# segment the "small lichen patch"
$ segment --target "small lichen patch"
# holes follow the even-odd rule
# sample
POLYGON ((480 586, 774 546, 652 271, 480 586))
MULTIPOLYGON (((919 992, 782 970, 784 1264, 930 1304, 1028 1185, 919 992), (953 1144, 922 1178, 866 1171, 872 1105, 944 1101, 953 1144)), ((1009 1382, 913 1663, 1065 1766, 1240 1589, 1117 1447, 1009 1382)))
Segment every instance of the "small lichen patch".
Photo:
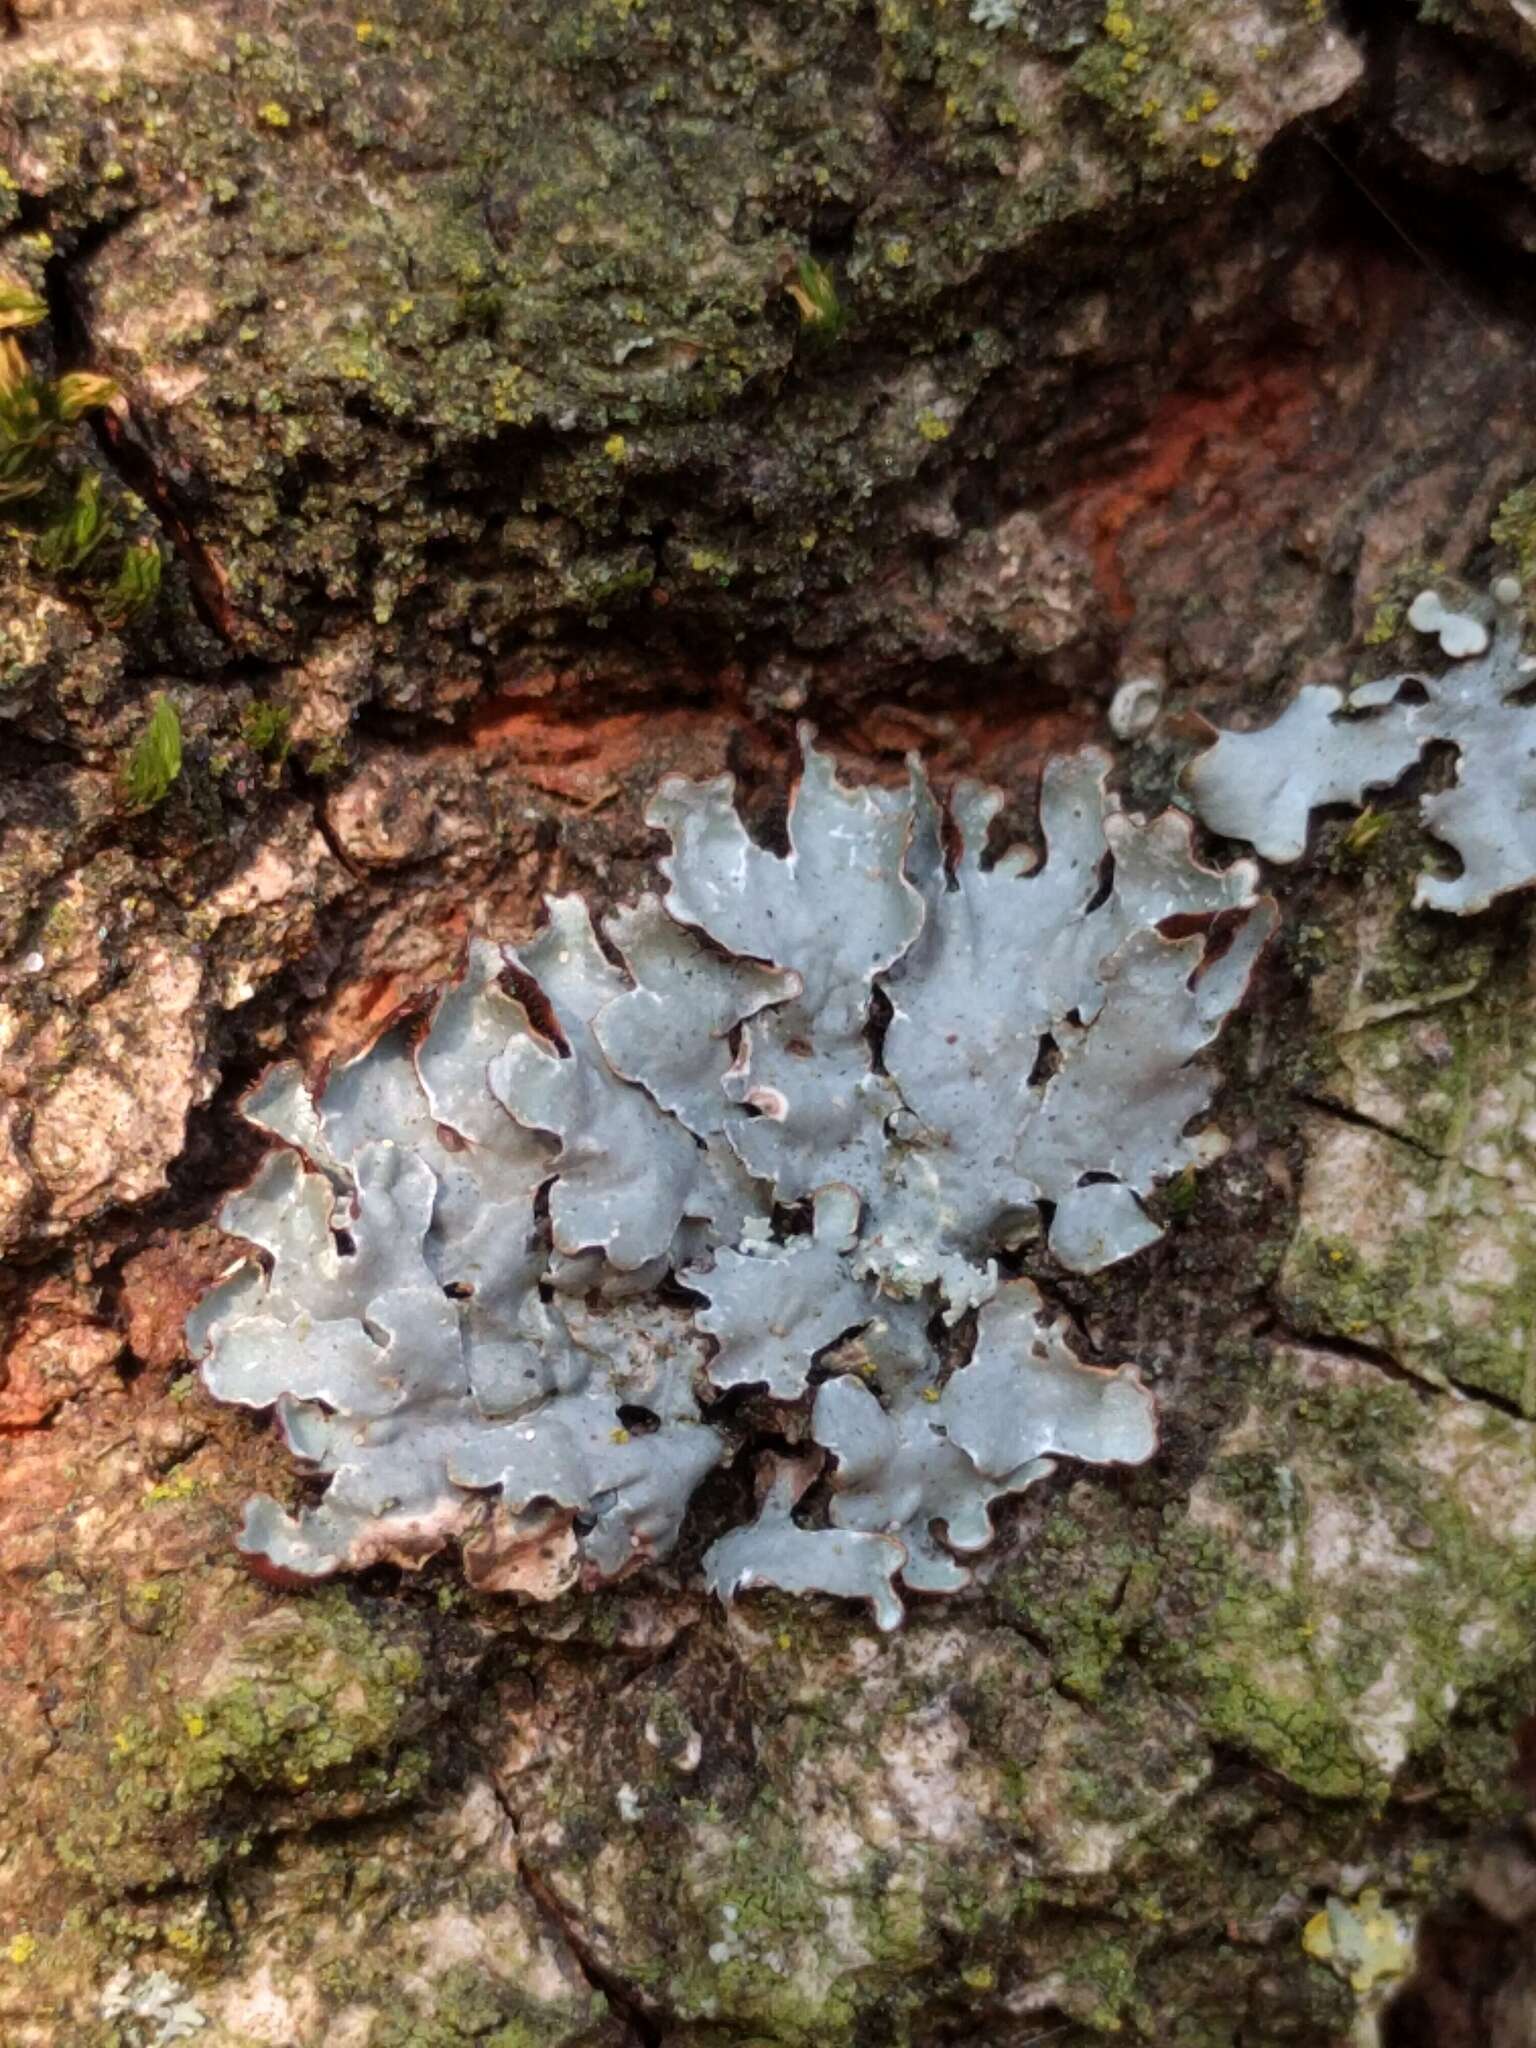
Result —
POLYGON ((132 2048, 172 2048, 172 2044, 191 2040, 207 2026, 206 2016, 186 1993, 184 1986, 161 1969, 139 1974, 126 1967, 116 1973, 101 1993, 100 2013, 132 2048))
POLYGON ((1328 1967, 1349 1986, 1358 2003, 1359 2016, 1351 2038, 1361 2048, 1377 2048, 1380 2036, 1377 2022, 1391 1990, 1412 1967, 1414 1927, 1411 1918, 1384 1904, 1379 1890, 1368 1886, 1351 1899, 1332 1896, 1303 1928, 1302 1945, 1308 1956, 1328 1967))
POLYGON ((1423 825, 1460 855, 1461 871, 1454 876, 1427 873, 1418 880, 1415 903, 1463 915, 1486 908, 1498 895, 1536 883, 1536 835, 1527 822, 1533 814, 1536 713, 1522 700, 1536 671, 1536 661, 1524 654, 1520 619, 1506 602, 1491 632, 1479 616, 1447 607, 1434 588, 1420 592, 1407 611, 1408 624, 1433 637, 1456 665, 1439 675, 1401 674, 1358 685, 1348 696, 1329 686, 1305 685, 1272 728, 1256 733, 1225 732, 1184 771, 1197 814, 1212 828, 1249 841, 1268 859, 1289 863, 1304 852, 1310 813, 1321 805, 1358 801, 1367 790, 1389 787, 1435 742, 1453 745, 1459 754, 1455 783, 1420 799, 1423 825))

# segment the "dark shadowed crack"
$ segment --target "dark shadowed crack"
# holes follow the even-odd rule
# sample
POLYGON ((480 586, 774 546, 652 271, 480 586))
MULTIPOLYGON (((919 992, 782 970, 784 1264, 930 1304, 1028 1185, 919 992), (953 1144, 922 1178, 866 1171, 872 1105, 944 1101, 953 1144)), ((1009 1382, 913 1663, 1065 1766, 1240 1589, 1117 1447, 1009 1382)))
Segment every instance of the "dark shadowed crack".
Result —
POLYGON ((525 1854, 520 1819, 514 1807, 506 1798, 493 1767, 483 1755, 478 1757, 494 1796, 512 1831, 519 1879, 541 1919, 569 1951, 586 1980, 627 2028, 637 2048, 661 2048, 663 2013, 633 1986, 601 1961, 575 1914, 563 1904, 555 1888, 525 1854))
MULTIPOLYGON (((299 794, 304 795, 316 829, 331 855, 346 874, 356 880, 366 879, 366 871, 345 848, 327 813, 327 793, 322 784, 311 793, 301 790, 299 794)), ((316 779, 305 776, 304 780, 312 782, 316 779)))
POLYGON ((1294 1091, 1294 1099, 1305 1106, 1339 1121, 1390 1139, 1421 1156, 1440 1164, 1447 1163, 1447 1156, 1411 1134, 1380 1121, 1359 1110, 1331 1098, 1304 1090, 1294 1091))
POLYGON ((1333 1355, 1370 1364, 1386 1377, 1411 1389, 1427 1402, 1449 1390, 1478 1405, 1485 1406, 1518 1421, 1529 1422, 1530 1418, 1515 1400, 1447 1374, 1437 1383, 1403 1365, 1387 1348, 1333 1332, 1307 1334, 1281 1317, 1266 1334, 1270 1341, 1290 1344, 1315 1354, 1333 1355))
POLYGON ((130 404, 126 419, 109 412, 94 415, 94 429, 101 452, 125 485, 151 506, 184 566, 198 615, 206 626, 230 646, 241 646, 244 637, 239 619, 227 600, 224 575, 212 554, 198 540, 170 482, 134 426, 130 404))

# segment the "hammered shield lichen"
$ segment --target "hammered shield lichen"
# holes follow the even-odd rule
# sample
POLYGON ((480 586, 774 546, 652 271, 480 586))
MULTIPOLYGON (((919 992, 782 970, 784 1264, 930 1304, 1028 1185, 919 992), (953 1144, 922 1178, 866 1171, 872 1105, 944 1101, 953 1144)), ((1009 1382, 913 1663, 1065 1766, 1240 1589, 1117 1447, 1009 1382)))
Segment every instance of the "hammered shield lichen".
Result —
POLYGON ((1275 916, 1246 861, 1215 871, 1194 860, 1187 821, 1128 817, 1108 791, 1108 760, 1088 750, 1048 765, 1041 800, 1042 855, 986 852, 997 795, 962 783, 942 808, 915 763, 905 789, 846 786, 808 735, 783 852, 755 841, 736 810, 730 780, 663 782, 648 816, 670 836, 666 888, 595 925, 580 897, 553 898, 541 934, 516 950, 478 941, 421 1035, 396 1027, 311 1097, 295 1065, 276 1068, 246 1100, 246 1115, 282 1142, 222 1220, 255 1248, 195 1311, 188 1335, 214 1395, 274 1412, 294 1457, 329 1483, 320 1503, 291 1516, 267 1498, 249 1504, 241 1547, 303 1578, 386 1559, 415 1566, 455 1539, 475 1585, 547 1596, 669 1553, 699 1482, 751 1442, 764 1400, 809 1407, 801 1459, 765 1461, 763 1513, 715 1544, 704 1575, 723 1595, 757 1583, 865 1596, 885 1627, 900 1619, 898 1588, 957 1589, 991 1536, 991 1504, 1044 1478, 1059 1457, 1134 1464, 1154 1449, 1153 1401, 1133 1369, 1084 1366, 1034 1284, 1005 1274, 1011 1252, 1041 1230, 1062 1266, 1092 1273, 1158 1237, 1141 1197, 1212 1149, 1187 1131, 1213 1092, 1196 1058, 1238 1000, 1275 916))
POLYGON ((1499 583, 1492 632, 1475 613, 1449 609, 1432 588, 1421 592, 1407 613, 1410 627, 1435 639, 1452 664, 1437 675, 1417 669, 1369 681, 1345 694, 1330 686, 1304 685, 1274 724, 1254 733, 1212 729, 1213 744, 1190 763, 1183 777, 1198 815, 1210 829, 1248 841, 1267 859, 1284 864, 1302 857, 1313 810, 1332 804, 1358 804, 1368 791, 1389 788, 1436 742, 1456 749, 1455 781, 1420 798, 1419 813, 1425 828, 1459 857, 1459 872, 1421 874, 1414 897, 1415 905, 1460 915, 1483 911, 1499 897, 1536 883, 1536 716, 1529 701, 1536 661, 1524 652, 1523 618, 1499 583))

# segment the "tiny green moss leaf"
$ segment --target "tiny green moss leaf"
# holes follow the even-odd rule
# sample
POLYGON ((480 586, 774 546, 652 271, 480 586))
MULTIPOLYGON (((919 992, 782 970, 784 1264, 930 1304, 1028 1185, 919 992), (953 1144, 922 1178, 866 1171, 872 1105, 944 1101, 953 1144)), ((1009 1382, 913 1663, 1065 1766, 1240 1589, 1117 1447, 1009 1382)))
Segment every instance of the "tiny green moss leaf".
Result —
POLYGON ((1192 1165, 1187 1165, 1168 1184, 1166 1200, 1167 1212, 1172 1219, 1180 1221, 1188 1218, 1194 1210, 1198 1191, 1195 1171, 1192 1165))
POLYGON ((1362 859, 1385 831, 1388 822, 1388 816, 1368 804, 1343 835, 1343 849, 1353 859, 1362 859))
POLYGON ((290 731, 292 716, 287 707, 258 699, 248 706, 242 716, 242 737, 251 749, 278 765, 286 758, 291 746, 290 731))
POLYGON ((0 331, 8 331, 38 325, 47 318, 46 304, 38 295, 25 286, 0 282, 0 331))
POLYGON ((31 496, 42 488, 44 477, 41 458, 47 442, 48 424, 42 402, 42 389, 15 340, 7 335, 0 335, 0 506, 31 496))
POLYGON ((116 577, 103 596, 100 609, 104 624, 119 627, 144 614, 155 602, 161 585, 163 566, 159 548, 152 540, 142 540, 125 549, 116 577))
POLYGON ((44 528, 36 543, 34 553, 39 567, 51 574, 68 574, 80 569, 114 529, 115 523, 109 510, 101 504, 101 478, 94 472, 87 472, 78 480, 72 504, 62 516, 44 528))
POLYGON ((176 708, 169 698, 160 695, 156 700, 145 730, 125 765, 123 776, 124 795, 135 810, 149 809, 161 802, 181 773, 182 763, 181 725, 176 708))
POLYGON ((798 308, 803 326, 824 342, 831 342, 841 334, 847 325, 848 315, 838 296, 835 281, 829 269, 808 254, 799 260, 796 279, 789 282, 786 289, 798 308))
POLYGON ((106 408, 119 394, 119 388, 111 378, 92 373, 81 372, 65 375, 53 387, 58 416, 63 422, 71 424, 79 420, 86 412, 106 408))
POLYGON ((12 335, 3 331, 6 322, 0 317, 0 506, 33 497, 43 490, 49 477, 49 458, 71 427, 88 411, 108 405, 118 394, 118 388, 110 379, 90 373, 72 373, 55 382, 37 374, 12 335))

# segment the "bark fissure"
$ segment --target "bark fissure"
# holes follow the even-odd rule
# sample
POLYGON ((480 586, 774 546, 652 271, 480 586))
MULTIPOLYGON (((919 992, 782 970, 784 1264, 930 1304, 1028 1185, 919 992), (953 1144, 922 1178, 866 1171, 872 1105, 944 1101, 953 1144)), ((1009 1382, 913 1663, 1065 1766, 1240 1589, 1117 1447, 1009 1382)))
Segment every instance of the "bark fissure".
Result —
POLYGON ((629 2031, 636 2048, 661 2048, 663 2013, 634 1986, 601 1961, 575 1914, 560 1898, 556 1887, 529 1857, 524 1846, 520 1815, 505 1795, 494 1768, 482 1756, 481 1763, 498 1804, 512 1831, 519 1880, 541 1919, 560 1940, 593 1990, 601 1994, 629 2031))
POLYGON ((1446 1373, 1438 1380, 1405 1365, 1386 1347, 1339 1333, 1310 1331, 1298 1327, 1278 1315, 1269 1336, 1325 1355, 1331 1353, 1370 1364, 1395 1382, 1411 1388, 1427 1401, 1448 1391, 1517 1420, 1530 1420, 1519 1402, 1446 1373))
POLYGON ((1418 1137, 1383 1122, 1362 1111, 1327 1096, 1298 1089, 1294 1098, 1307 1107, 1338 1121, 1392 1140, 1420 1156, 1441 1165, 1449 1163, 1449 1156, 1434 1149, 1418 1137))

